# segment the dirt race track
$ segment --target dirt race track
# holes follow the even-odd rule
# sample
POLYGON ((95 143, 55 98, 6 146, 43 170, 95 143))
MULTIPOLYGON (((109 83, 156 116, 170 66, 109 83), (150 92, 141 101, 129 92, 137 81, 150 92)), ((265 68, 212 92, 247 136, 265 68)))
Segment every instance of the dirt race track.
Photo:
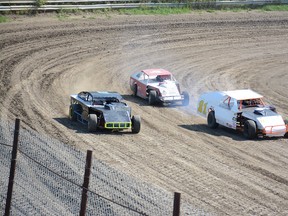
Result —
POLYGON ((215 130, 209 129, 206 125, 206 120, 196 115, 196 102, 199 95, 207 91, 251 88, 268 98, 286 119, 288 115, 287 105, 288 101, 287 87, 288 81, 288 12, 218 12, 216 13, 198 13, 186 15, 156 16, 142 16, 112 15, 111 17, 99 16, 92 18, 71 18, 61 21, 50 15, 18 18, 12 22, 0 24, 0 66, 1 70, 0 101, 1 118, 13 121, 17 115, 22 121, 22 126, 34 129, 41 133, 49 135, 71 145, 75 145, 84 150, 92 149, 94 156, 115 168, 142 180, 159 186, 171 192, 180 191, 182 199, 190 202, 195 206, 216 215, 288 215, 288 138, 245 140, 242 135, 222 127, 215 130), (68 118, 69 95, 84 90, 115 90, 122 94, 135 113, 142 116, 142 131, 135 136, 128 132, 111 133, 101 132, 94 134, 87 133, 87 128, 79 123, 71 123, 68 118), (164 68, 172 71, 184 89, 191 94, 190 107, 150 107, 144 100, 133 98, 128 83, 130 74, 145 68, 164 68))

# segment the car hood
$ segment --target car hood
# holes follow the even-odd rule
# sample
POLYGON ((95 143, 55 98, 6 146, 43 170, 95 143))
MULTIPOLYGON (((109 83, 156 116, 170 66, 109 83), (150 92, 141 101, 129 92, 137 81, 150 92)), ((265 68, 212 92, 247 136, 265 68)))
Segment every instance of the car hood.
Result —
POLYGON ((105 122, 130 122, 131 120, 130 116, 131 112, 131 108, 122 104, 123 103, 113 103, 109 104, 105 104, 105 105, 101 107, 93 108, 96 110, 100 110, 102 111, 105 122))
POLYGON ((129 122, 131 121, 130 116, 128 111, 116 111, 108 110, 110 111, 103 112, 103 116, 105 120, 105 122, 119 122, 117 123, 124 122, 129 122))
POLYGON ((251 108, 247 108, 243 109, 243 113, 242 114, 243 116, 253 120, 256 121, 258 128, 262 129, 266 127, 275 126, 284 126, 285 128, 285 124, 283 120, 282 116, 266 107, 262 108, 258 108, 252 107, 251 108))
POLYGON ((155 83, 149 84, 155 88, 159 89, 160 93, 161 91, 162 96, 178 96, 180 95, 179 90, 175 82, 173 81, 163 81, 165 82, 155 83))

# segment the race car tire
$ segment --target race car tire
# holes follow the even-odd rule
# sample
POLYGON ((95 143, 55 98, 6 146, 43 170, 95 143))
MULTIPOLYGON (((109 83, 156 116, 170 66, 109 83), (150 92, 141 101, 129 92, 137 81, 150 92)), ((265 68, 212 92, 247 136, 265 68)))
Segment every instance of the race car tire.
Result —
POLYGON ((137 84, 134 84, 133 95, 133 96, 137 96, 137 91, 138 89, 137 84))
POLYGON ((95 114, 89 114, 88 117, 88 131, 91 132, 95 132, 97 129, 97 115, 95 114))
POLYGON ((81 105, 77 104, 71 104, 69 108, 69 116, 70 120, 75 121, 77 121, 77 114, 74 112, 77 111, 79 112, 81 108, 81 105))
POLYGON ((133 116, 131 122, 132 120, 132 133, 136 134, 140 132, 141 126, 141 120, 140 116, 136 115, 137 116, 133 116))
POLYGON ((183 91, 182 95, 184 96, 184 100, 182 102, 183 107, 184 106, 188 106, 189 104, 189 100, 190 100, 188 92, 184 91, 183 91))
MULTIPOLYGON (((288 128, 288 119, 285 119, 284 122, 286 126, 287 130, 288 128)), ((288 132, 287 131, 284 135, 284 138, 288 138, 288 132)))
POLYGON ((216 121, 215 115, 214 111, 210 111, 208 114, 207 118, 207 122, 208 126, 209 127, 213 129, 216 129, 219 125, 216 121))
POLYGON ((245 138, 250 139, 255 139, 257 134, 257 130, 256 123, 252 120, 246 120, 244 124, 244 126, 243 133, 245 138))
POLYGON ((155 90, 151 90, 149 93, 148 101, 149 105, 153 105, 156 104, 157 100, 157 94, 155 90))

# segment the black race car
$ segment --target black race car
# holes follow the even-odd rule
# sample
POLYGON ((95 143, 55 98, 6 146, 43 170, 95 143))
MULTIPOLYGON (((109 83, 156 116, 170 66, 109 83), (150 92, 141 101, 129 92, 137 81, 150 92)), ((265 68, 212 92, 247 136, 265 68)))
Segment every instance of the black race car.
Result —
POLYGON ((69 116, 72 121, 78 121, 88 125, 88 129, 90 132, 94 132, 98 129, 107 129, 111 130, 118 131, 125 129, 131 129, 133 133, 140 133, 141 121, 140 116, 131 116, 131 109, 123 100, 122 96, 118 92, 96 91, 91 92, 83 91, 78 94, 74 94, 70 96, 71 102, 69 109, 69 116))

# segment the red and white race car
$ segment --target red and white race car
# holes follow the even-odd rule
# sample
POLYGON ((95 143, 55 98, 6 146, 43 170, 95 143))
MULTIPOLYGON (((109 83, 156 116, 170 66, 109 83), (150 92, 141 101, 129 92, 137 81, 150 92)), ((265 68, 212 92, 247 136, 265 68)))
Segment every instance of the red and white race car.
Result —
POLYGON ((189 104, 189 95, 185 90, 181 93, 179 84, 174 77, 170 72, 164 69, 147 69, 133 74, 130 78, 130 87, 134 95, 148 100, 149 104, 152 105, 159 103, 163 104, 180 102, 185 106, 189 104))

